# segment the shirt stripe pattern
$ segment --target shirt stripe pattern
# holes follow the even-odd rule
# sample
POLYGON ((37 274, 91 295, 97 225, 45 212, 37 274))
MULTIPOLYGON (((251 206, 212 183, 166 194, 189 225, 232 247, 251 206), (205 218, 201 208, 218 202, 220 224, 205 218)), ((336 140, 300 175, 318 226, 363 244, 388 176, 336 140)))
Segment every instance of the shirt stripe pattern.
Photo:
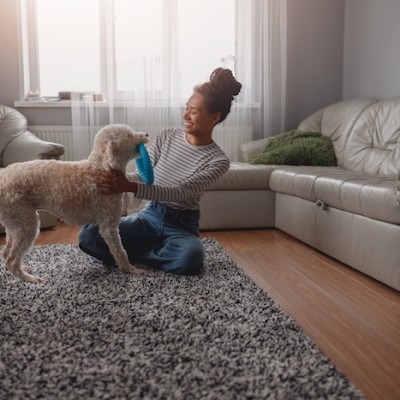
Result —
MULTIPOLYGON (((184 210, 189 209, 198 209, 201 196, 209 187, 229 169, 230 161, 221 148, 215 143, 203 146, 193 146, 187 141, 184 131, 177 129, 163 129, 149 147, 148 151, 154 170, 154 185, 147 185, 143 183, 138 184, 136 197, 144 199, 159 201, 174 209, 184 210)), ((130 180, 137 180, 137 176, 129 176, 130 180)))

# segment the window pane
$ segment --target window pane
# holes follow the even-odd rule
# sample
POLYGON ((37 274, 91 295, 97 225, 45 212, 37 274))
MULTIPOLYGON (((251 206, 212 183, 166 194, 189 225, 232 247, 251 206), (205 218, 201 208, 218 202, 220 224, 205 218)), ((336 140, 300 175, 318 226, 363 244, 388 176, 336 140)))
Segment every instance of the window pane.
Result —
POLYGON ((235 0, 178 0, 178 26, 179 60, 180 94, 181 98, 187 98, 191 93, 194 85, 208 80, 210 73, 219 66, 230 68, 234 73, 235 55, 235 0))
POLYGON ((117 91, 136 91, 140 92, 149 91, 161 91, 163 86, 163 0, 115 0, 115 44, 117 79, 117 91))
POLYGON ((39 57, 41 96, 57 96, 59 91, 100 91, 100 64, 98 0, 36 0, 37 8, 38 49, 39 57))
POLYGON ((36 0, 37 8, 38 49, 41 96, 57 95, 58 91, 100 91, 106 87, 111 88, 120 95, 124 92, 134 92, 140 96, 165 94, 169 100, 173 97, 185 99, 190 95, 194 85, 208 79, 211 71, 220 65, 235 70, 235 0, 113 0, 114 12, 104 12, 110 26, 114 28, 106 31, 114 34, 114 49, 105 45, 113 36, 106 37, 104 27, 100 26, 99 7, 111 5, 97 0, 36 0), (100 58, 100 45, 104 59, 108 61, 102 64, 100 58), (101 71, 101 65, 107 68, 114 66, 109 71, 101 71))

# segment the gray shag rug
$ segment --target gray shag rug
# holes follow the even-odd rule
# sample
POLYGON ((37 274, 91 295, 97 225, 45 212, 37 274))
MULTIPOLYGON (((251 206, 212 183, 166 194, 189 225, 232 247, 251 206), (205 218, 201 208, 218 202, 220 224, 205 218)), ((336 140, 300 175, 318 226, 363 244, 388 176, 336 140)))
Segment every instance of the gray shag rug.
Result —
POLYGON ((2 267, 0 274, 0 399, 256 399, 361 399, 362 395, 284 312, 255 284, 242 271, 214 239, 203 239, 206 253, 204 274, 196 277, 176 276, 156 271, 143 278, 119 273, 116 269, 101 266, 73 245, 51 245, 32 248, 25 261, 46 280, 42 285, 28 285, 17 280, 2 267))

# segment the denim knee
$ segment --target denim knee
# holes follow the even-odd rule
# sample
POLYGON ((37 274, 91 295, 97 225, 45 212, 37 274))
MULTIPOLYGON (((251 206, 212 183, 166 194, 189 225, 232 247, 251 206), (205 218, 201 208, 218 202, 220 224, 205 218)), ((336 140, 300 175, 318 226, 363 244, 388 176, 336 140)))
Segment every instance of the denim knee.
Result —
POLYGON ((198 275, 202 272, 204 263, 204 252, 203 247, 201 241, 199 246, 192 246, 179 257, 175 262, 174 268, 172 270, 168 271, 178 275, 198 275))
POLYGON ((99 233, 99 229, 98 225, 87 225, 82 228, 79 234, 79 248, 83 251, 91 256, 96 258, 106 263, 113 263, 114 259, 110 252, 108 247, 104 240, 99 233))

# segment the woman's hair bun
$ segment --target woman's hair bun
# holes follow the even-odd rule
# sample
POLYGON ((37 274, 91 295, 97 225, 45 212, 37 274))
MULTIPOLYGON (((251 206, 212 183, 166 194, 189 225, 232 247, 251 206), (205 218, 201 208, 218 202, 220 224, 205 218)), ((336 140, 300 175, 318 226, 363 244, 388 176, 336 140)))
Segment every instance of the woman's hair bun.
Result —
POLYGON ((233 75, 231 70, 222 68, 217 68, 211 73, 210 78, 210 83, 214 86, 216 90, 222 93, 231 97, 231 100, 233 100, 234 96, 238 95, 241 89, 242 85, 237 81, 233 75))
POLYGON ((222 68, 217 68, 212 73, 209 81, 194 87, 194 91, 199 93, 203 96, 207 109, 211 113, 221 112, 220 122, 224 121, 230 111, 235 96, 239 94, 242 86, 235 78, 232 73, 231 70, 222 68))

